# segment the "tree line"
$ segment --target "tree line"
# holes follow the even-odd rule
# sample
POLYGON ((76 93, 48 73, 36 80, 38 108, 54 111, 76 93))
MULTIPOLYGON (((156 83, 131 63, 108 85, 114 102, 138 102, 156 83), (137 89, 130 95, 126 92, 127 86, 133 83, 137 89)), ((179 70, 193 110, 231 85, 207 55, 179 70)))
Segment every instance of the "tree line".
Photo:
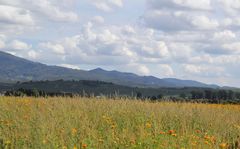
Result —
MULTIPOLYGON (((183 102, 181 101, 188 102, 194 102, 215 103, 231 103, 236 104, 240 103, 240 92, 238 92, 231 90, 227 90, 207 89, 201 90, 193 90, 189 92, 191 93, 185 93, 183 92, 179 94, 169 96, 169 95, 160 94, 156 95, 148 96, 143 96, 143 94, 139 91, 131 95, 122 95, 117 93, 113 95, 107 94, 101 94, 100 96, 101 96, 108 97, 120 97, 133 98, 141 100, 164 101, 162 100, 165 100, 177 102, 183 102)), ((73 97, 77 96, 86 97, 100 97, 98 95, 94 96, 94 93, 89 93, 82 91, 84 92, 78 93, 57 92, 49 92, 43 91, 36 89, 25 89, 22 88, 14 90, 6 91, 4 95, 7 96, 11 96, 22 97, 26 96, 33 97, 73 97)))

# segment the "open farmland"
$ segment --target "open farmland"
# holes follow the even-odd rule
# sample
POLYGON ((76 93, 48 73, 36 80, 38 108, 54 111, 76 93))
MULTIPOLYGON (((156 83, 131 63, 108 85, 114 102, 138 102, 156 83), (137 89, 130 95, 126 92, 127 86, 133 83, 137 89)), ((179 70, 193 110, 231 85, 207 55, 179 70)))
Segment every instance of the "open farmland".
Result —
POLYGON ((51 149, 55 148, 72 149, 78 149, 82 148, 97 149, 118 148, 122 149, 129 148, 150 149, 154 148, 159 149, 171 149, 175 148, 179 149, 200 148, 198 149, 217 148, 227 148, 234 145, 240 132, 240 105, 219 105, 184 103, 160 102, 155 103, 146 101, 128 100, 92 99, 78 98, 28 98, 0 97, 0 148, 34 148, 51 149))

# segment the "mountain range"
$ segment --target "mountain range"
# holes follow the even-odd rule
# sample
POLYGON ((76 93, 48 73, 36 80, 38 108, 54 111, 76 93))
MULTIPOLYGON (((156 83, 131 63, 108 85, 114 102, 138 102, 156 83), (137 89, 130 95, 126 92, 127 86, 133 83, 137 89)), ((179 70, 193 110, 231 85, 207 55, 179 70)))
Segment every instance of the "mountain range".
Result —
POLYGON ((128 73, 116 71, 107 71, 100 68, 88 71, 84 70, 79 70, 67 68, 56 66, 51 66, 40 63, 34 62, 0 51, 0 82, 15 82, 19 81, 23 82, 27 81, 56 80, 88 80, 110 82, 115 84, 133 87, 149 87, 154 88, 167 87, 171 88, 176 87, 176 88, 187 87, 197 87, 212 88, 216 88, 220 87, 216 85, 211 85, 191 80, 182 80, 174 78, 168 78, 162 79, 152 76, 140 76, 132 73, 128 73))

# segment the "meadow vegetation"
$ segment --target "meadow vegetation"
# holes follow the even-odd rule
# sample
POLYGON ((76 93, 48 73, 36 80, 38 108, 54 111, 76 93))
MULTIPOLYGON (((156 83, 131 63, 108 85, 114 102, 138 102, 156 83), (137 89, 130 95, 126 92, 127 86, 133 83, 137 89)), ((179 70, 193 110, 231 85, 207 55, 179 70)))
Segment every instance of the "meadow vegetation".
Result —
POLYGON ((0 97, 0 148, 27 148, 52 149, 56 148, 69 149, 81 149, 85 148, 94 149, 112 149, 116 148, 123 149, 129 148, 146 149, 175 149, 187 149, 191 148, 208 149, 228 148, 234 145, 240 132, 240 105, 225 105, 205 104, 183 103, 142 101, 136 100, 121 100, 78 98, 48 98, 12 97, 0 97))

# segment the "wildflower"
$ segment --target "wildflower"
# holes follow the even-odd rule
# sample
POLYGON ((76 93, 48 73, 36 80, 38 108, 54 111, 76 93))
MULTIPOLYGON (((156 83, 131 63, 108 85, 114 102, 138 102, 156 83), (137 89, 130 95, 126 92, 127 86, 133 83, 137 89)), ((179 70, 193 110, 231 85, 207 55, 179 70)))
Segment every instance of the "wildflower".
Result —
POLYGON ((112 125, 111 126, 112 129, 116 128, 116 125, 114 124, 112 125))
POLYGON ((77 149, 77 146, 75 144, 73 149, 77 149))
POLYGON ((170 134, 175 137, 178 135, 176 134, 170 134))
POLYGON ((204 137, 205 140, 211 140, 211 137, 206 135, 204 137))
POLYGON ((195 140, 193 143, 192 141, 192 146, 196 146, 197 144, 197 142, 195 140))
POLYGON ((170 130, 167 132, 171 135, 175 133, 175 131, 174 130, 170 130))
POLYGON ((228 148, 226 147, 228 146, 227 143, 222 143, 218 146, 222 149, 228 148))
POLYGON ((201 133, 201 130, 196 130, 196 133, 201 133))
POLYGON ((153 127, 152 126, 151 123, 146 123, 146 127, 149 128, 153 127))
POLYGON ((207 141, 203 142, 208 145, 209 145, 209 142, 207 141))
POLYGON ((211 140, 212 143, 216 143, 216 139, 213 135, 210 140, 211 140))
POLYGON ((76 127, 75 129, 74 127, 72 130, 72 135, 76 135, 77 131, 76 127))
POLYGON ((87 144, 82 144, 82 148, 87 148, 87 144))
POLYGON ((166 133, 162 131, 160 131, 159 134, 163 134, 162 135, 166 133))

